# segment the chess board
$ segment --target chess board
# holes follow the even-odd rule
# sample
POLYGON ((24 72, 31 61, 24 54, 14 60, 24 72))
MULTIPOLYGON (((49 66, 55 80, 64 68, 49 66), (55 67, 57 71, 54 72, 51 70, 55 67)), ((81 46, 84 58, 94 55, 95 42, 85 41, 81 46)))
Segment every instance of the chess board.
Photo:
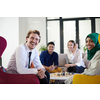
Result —
POLYGON ((51 74, 51 77, 68 77, 73 75, 73 73, 65 72, 59 72, 61 73, 58 72, 56 73, 51 74))

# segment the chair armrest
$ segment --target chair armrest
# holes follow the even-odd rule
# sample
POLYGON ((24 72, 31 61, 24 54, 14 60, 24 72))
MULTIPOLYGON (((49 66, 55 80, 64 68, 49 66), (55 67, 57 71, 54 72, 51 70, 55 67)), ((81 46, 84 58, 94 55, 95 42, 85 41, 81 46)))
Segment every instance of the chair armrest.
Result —
POLYGON ((15 74, 5 73, 0 67, 0 84, 40 84, 40 82, 37 76, 33 74, 15 74))
POLYGON ((36 75, 32 74, 7 74, 6 79, 6 84, 39 84, 40 83, 38 77, 36 75))

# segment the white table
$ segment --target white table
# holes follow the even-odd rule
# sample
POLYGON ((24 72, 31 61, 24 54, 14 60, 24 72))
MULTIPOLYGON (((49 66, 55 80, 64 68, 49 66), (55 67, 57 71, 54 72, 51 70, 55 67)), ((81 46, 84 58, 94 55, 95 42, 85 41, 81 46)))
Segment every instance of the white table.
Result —
POLYGON ((69 79, 72 75, 64 76, 60 77, 62 76, 58 76, 54 75, 56 73, 50 73, 50 79, 53 80, 65 80, 69 79))

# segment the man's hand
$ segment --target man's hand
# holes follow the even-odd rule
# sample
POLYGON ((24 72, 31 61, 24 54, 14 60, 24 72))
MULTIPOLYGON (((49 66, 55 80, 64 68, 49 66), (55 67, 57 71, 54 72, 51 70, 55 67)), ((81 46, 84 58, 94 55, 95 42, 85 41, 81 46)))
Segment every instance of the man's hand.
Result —
POLYGON ((59 67, 56 65, 55 66, 54 65, 55 69, 59 67))
POLYGON ((49 68, 50 71, 53 71, 55 68, 54 64, 53 66, 52 64, 49 68))
POLYGON ((37 75, 38 75, 40 79, 43 79, 45 77, 45 73, 43 69, 37 69, 38 71, 37 75))

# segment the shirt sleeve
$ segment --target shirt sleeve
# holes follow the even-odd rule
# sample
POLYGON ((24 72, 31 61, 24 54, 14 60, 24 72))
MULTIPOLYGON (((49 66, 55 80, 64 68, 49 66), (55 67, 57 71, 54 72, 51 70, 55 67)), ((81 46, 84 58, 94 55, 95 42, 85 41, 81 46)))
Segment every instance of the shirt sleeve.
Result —
POLYGON ((57 65, 58 67, 58 55, 59 54, 55 53, 55 57, 54 66, 57 65))
POLYGON ((26 68, 25 66, 26 60, 25 59, 26 55, 25 57, 26 54, 24 53, 26 53, 24 49, 20 47, 18 48, 17 48, 15 56, 16 56, 16 62, 17 72, 20 74, 37 74, 38 70, 37 72, 37 69, 34 68, 30 69, 26 68))
POLYGON ((36 69, 41 69, 41 68, 45 69, 42 65, 40 60, 39 55, 37 50, 35 50, 35 57, 33 61, 34 65, 36 69))
POLYGON ((78 66, 82 66, 82 54, 80 50, 78 50, 77 55, 77 62, 75 64, 78 66))

